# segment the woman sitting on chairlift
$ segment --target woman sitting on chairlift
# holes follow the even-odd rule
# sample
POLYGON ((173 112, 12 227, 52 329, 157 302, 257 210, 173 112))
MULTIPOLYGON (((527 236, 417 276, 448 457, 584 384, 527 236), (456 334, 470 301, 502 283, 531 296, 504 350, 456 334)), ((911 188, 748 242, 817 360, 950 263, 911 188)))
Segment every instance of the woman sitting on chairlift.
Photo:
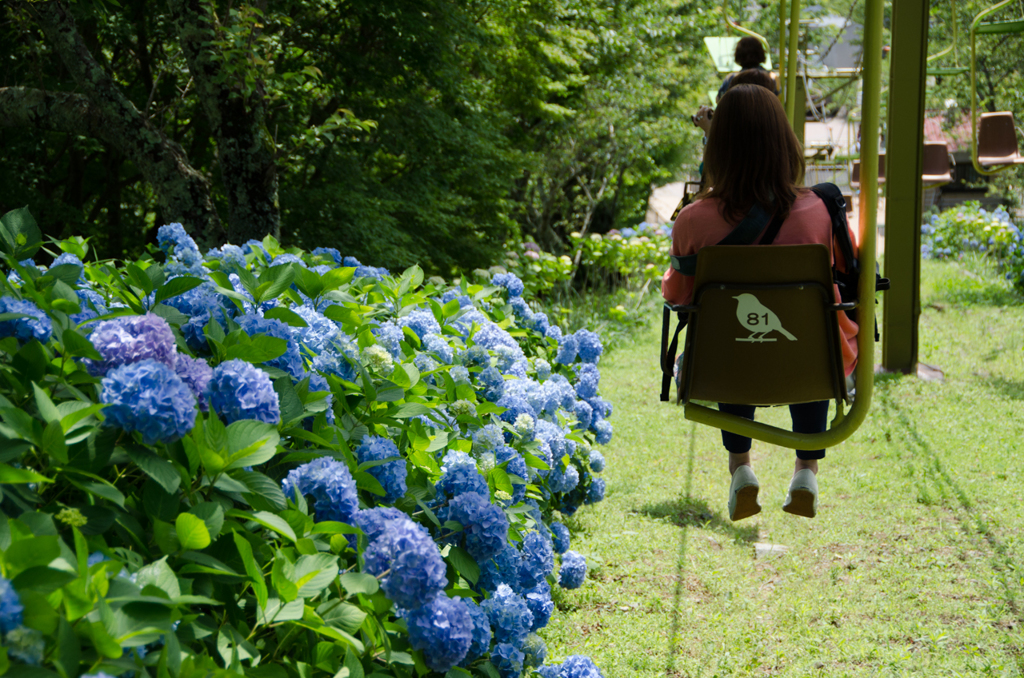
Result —
MULTIPOLYGON (((803 152, 778 99, 768 89, 754 85, 738 85, 729 89, 721 100, 712 118, 704 158, 707 183, 694 202, 680 212, 673 226, 671 255, 690 256, 704 247, 718 244, 746 215, 757 202, 767 213, 785 217, 773 244, 784 245, 822 243, 841 259, 839 250, 833 246, 831 220, 826 206, 812 191, 801 187, 805 168, 803 152)), ((738 520, 760 512, 757 479, 750 465, 751 439, 722 430, 722 439, 729 456, 729 467, 732 478, 729 500, 730 519, 738 520)), ((794 473, 783 511, 811 518, 816 514, 818 461, 826 455, 823 450, 797 450, 794 473)), ((829 401, 790 405, 794 432, 818 433, 826 430, 829 401)), ((669 268, 662 280, 663 297, 671 304, 684 305, 691 304, 694 279, 669 268)), ((851 375, 856 364, 858 327, 842 312, 838 316, 845 373, 851 375)), ((719 410, 753 420, 755 406, 719 403, 719 410)))

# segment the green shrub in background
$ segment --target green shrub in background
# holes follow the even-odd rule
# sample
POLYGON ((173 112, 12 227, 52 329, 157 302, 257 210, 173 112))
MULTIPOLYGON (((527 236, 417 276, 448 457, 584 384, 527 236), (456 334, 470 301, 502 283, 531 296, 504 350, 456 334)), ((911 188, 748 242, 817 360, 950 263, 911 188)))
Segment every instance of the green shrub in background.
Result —
POLYGON ((160 228, 160 252, 133 262, 82 262, 89 243, 68 239, 49 268, 34 263, 42 238, 30 215, 20 209, 0 221, 0 421, 0 675, 44 678, 243 675, 264 678, 433 676, 511 678, 597 669, 583 656, 547 665, 541 632, 553 612, 551 586, 582 586, 587 567, 560 518, 604 496, 603 458, 594 446, 611 440, 610 405, 598 395, 600 338, 591 332, 564 333, 526 305, 522 283, 510 274, 456 287, 425 279, 417 266, 396 277, 328 249, 285 251, 272 239, 200 252, 179 224, 160 228))

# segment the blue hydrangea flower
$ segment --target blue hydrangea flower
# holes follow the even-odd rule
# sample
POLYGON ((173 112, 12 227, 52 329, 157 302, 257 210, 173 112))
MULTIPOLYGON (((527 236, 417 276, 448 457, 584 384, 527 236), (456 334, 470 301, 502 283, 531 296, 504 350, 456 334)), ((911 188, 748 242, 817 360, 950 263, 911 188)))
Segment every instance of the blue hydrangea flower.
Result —
POLYGON ((560 327, 556 325, 550 325, 544 334, 546 338, 554 340, 560 344, 562 340, 563 333, 560 327))
POLYGON ((501 420, 513 425, 518 417, 523 414, 529 415, 532 418, 536 419, 536 414, 534 409, 523 397, 506 394, 496 402, 497 406, 507 408, 500 416, 501 420))
POLYGON ((520 319, 532 317, 532 311, 526 301, 521 297, 514 297, 509 301, 514 314, 520 319))
POLYGON ((574 362, 577 356, 579 347, 577 338, 573 335, 565 335, 559 341, 559 350, 556 355, 555 362, 564 365, 569 365, 574 362))
POLYGON ((527 365, 525 355, 517 341, 505 330, 492 321, 485 319, 478 330, 473 336, 474 343, 492 351, 498 352, 499 347, 505 347, 510 353, 510 360, 515 361, 522 360, 527 365))
POLYGON ((519 569, 521 558, 519 551, 510 543, 493 559, 480 563, 480 571, 479 585, 483 590, 493 592, 497 590, 503 584, 515 591, 522 591, 519 579, 519 569))
POLYGON ((606 462, 601 452, 592 449, 589 456, 589 464, 592 471, 599 473, 605 469, 606 462))
POLYGON ((575 334, 578 344, 578 356, 584 363, 597 363, 603 352, 603 348, 600 337, 597 333, 584 329, 580 329, 575 334))
POLYGON ((543 583, 552 572, 554 568, 554 555, 551 542, 537 531, 531 531, 523 539, 520 548, 522 561, 519 569, 521 586, 525 589, 531 589, 543 583))
POLYGON ((542 359, 538 358, 534 360, 534 369, 536 373, 537 380, 543 382, 551 376, 551 366, 549 362, 542 359))
POLYGON ((280 423, 280 408, 278 398, 268 374, 239 358, 217 365, 207 386, 206 397, 213 410, 229 424, 240 419, 254 419, 275 425, 280 423))
POLYGON ((491 623, 496 643, 509 643, 518 647, 523 643, 533 624, 533 616, 524 598, 507 585, 502 583, 497 588, 493 595, 481 604, 491 623))
POLYGON ((310 372, 306 374, 309 380, 309 385, 308 389, 310 393, 321 392, 326 393, 324 400, 325 400, 326 408, 324 412, 327 423, 333 425, 335 420, 333 408, 333 395, 330 390, 330 387, 325 377, 315 372, 310 372))
POLYGON ((413 310, 407 315, 397 320, 402 327, 409 327, 422 341, 427 334, 441 334, 441 328, 433 314, 429 309, 418 308, 413 310))
POLYGON ((424 660, 428 667, 440 673, 445 673, 465 658, 473 642, 475 625, 466 605, 458 598, 450 598, 447 594, 441 593, 422 606, 405 611, 404 616, 408 626, 410 643, 414 649, 423 651, 424 660))
POLYGON ((18 313, 30 316, 11 320, 0 321, 0 337, 15 337, 22 345, 34 339, 46 344, 52 334, 52 323, 49 317, 33 303, 27 300, 19 300, 12 297, 0 297, 0 313, 18 313))
POLYGON ((194 395, 173 370, 164 364, 151 359, 116 367, 103 378, 100 402, 109 406, 104 409, 107 426, 115 426, 129 432, 137 431, 141 433, 146 444, 173 442, 185 436, 193 427, 195 423, 197 401, 194 395))
POLYGON ((598 396, 596 396, 587 400, 592 409, 594 419, 591 425, 592 427, 598 420, 609 418, 612 413, 612 404, 608 401, 598 396))
POLYGON ((76 282, 80 284, 85 282, 84 275, 84 266, 79 257, 71 253, 64 252, 54 259, 51 268, 63 265, 70 265, 75 266, 78 270, 78 277, 76 282))
POLYGON ((367 537, 368 542, 371 542, 379 537, 385 530, 387 526, 387 522, 391 520, 397 520, 406 518, 407 514, 397 508, 384 506, 361 510, 355 516, 354 521, 367 537))
POLYGON ((42 661, 45 648, 45 641, 43 635, 40 631, 23 626, 19 626, 6 634, 3 639, 9 656, 27 665, 38 666, 42 661))
POLYGON ((318 247, 312 250, 311 255, 317 257, 324 259, 332 259, 336 265, 340 265, 342 262, 342 258, 340 253, 336 248, 322 247, 318 247))
POLYGON ((205 393, 208 384, 213 374, 213 370, 203 358, 197 359, 180 353, 176 355, 175 372, 196 398, 201 411, 207 412, 209 408, 205 393))
POLYGON ((468 306, 472 306, 472 299, 468 295, 462 294, 463 290, 459 289, 450 289, 442 295, 441 303, 446 304, 453 300, 458 299, 460 307, 464 308, 468 306))
POLYGON ((470 374, 467 368, 461 365, 457 365, 451 368, 450 373, 449 373, 456 385, 463 384, 470 384, 470 374))
POLYGON ((535 633, 531 633, 527 638, 522 648, 524 655, 524 668, 528 669, 542 666, 547 656, 547 646, 543 639, 535 633))
POLYGON ((282 321, 275 319, 269 319, 253 313, 239 317, 238 322, 243 331, 252 336, 263 334, 287 341, 286 352, 278 357, 265 362, 266 365, 284 370, 295 379, 301 379, 305 371, 298 345, 290 327, 282 321))
POLYGON ((611 423, 606 420, 601 420, 594 425, 596 442, 603 445, 608 443, 612 440, 613 428, 611 423))
POLYGON ((492 651, 490 659, 491 663, 496 667, 501 678, 518 678, 522 675, 524 655, 517 647, 509 643, 498 643, 492 651))
POLYGON ((587 363, 579 367, 577 371, 577 381, 575 385, 576 394, 579 398, 588 400, 597 397, 600 375, 598 369, 595 365, 587 363))
POLYGON ((575 655, 567 658, 562 664, 558 665, 545 666, 538 669, 542 678, 604 678, 604 676, 589 657, 579 655, 575 655))
POLYGON ((504 287, 507 290, 509 297, 518 297, 522 295, 525 289, 524 283, 514 273, 502 273, 494 276, 491 281, 491 285, 504 287))
POLYGON ((271 267, 290 264, 298 264, 304 268, 308 268, 305 262, 297 255, 286 253, 277 255, 270 264, 271 267))
POLYGON ((562 562, 559 574, 559 585, 566 589, 575 589, 581 587, 585 579, 587 567, 585 557, 574 551, 570 550, 562 554, 562 562))
POLYGON ((405 461, 394 442, 386 438, 374 436, 365 436, 361 444, 355 451, 356 456, 361 464, 369 462, 379 461, 390 458, 398 458, 369 468, 368 472, 379 481, 385 491, 384 502, 393 503, 405 495, 407 488, 406 482, 407 470, 405 461))
POLYGON ((406 517, 387 522, 384 531, 369 545, 364 553, 365 571, 379 577, 388 572, 382 579, 381 585, 385 595, 399 607, 409 609, 421 606, 443 591, 447 584, 446 567, 436 544, 425 528, 406 517))
POLYGON ((404 339, 404 335, 400 326, 394 321, 388 320, 372 330, 373 335, 377 338, 378 343, 388 350, 394 359, 400 359, 402 355, 402 350, 401 343, 404 339))
POLYGON ((606 490, 606 481, 602 478, 594 478, 589 487, 584 503, 589 505, 602 501, 604 498, 606 490))
POLYGON ((489 649, 492 634, 490 622, 484 610, 472 599, 467 598, 462 600, 466 607, 474 626, 472 634, 472 642, 462 664, 464 666, 484 655, 489 649))
POLYGON ((484 346, 475 345, 467 349, 458 352, 457 359, 467 367, 478 366, 487 366, 490 362, 490 355, 484 346))
POLYGON ((504 382, 504 378, 500 371, 495 366, 489 366, 479 373, 478 378, 479 383, 483 386, 483 396, 487 401, 496 402, 503 396, 505 387, 504 382))
POLYGON ((579 474, 577 469, 572 463, 564 464, 560 461, 556 459, 554 466, 547 479, 548 487, 552 492, 559 493, 567 493, 572 491, 579 483, 579 474))
POLYGON ((208 251, 206 256, 208 260, 218 261, 220 265, 221 270, 228 273, 236 273, 247 268, 247 263, 244 253, 240 247, 230 244, 226 244, 218 248, 213 248, 208 251))
POLYGON ((525 496, 525 484, 528 477, 528 467, 523 457, 514 448, 502 445, 495 451, 496 459, 498 464, 506 464, 505 469, 508 475, 512 476, 511 480, 513 487, 512 499, 506 504, 510 506, 519 503, 525 496))
POLYGON ((487 494, 473 491, 460 493, 452 499, 447 507, 441 511, 441 520, 454 520, 463 526, 463 531, 457 535, 457 539, 476 561, 490 560, 506 547, 509 523, 502 509, 488 501, 487 494))
POLYGON ((495 424, 488 424, 473 433, 472 438, 473 444, 472 449, 474 453, 478 455, 484 452, 493 451, 505 443, 501 427, 495 424))
POLYGON ((173 369, 175 365, 177 351, 174 336, 170 327, 164 319, 154 314, 148 314, 139 316, 126 316, 98 323, 90 337, 91 342, 103 358, 102 362, 84 358, 83 362, 93 376, 102 376, 117 366, 134 363, 144 360, 153 359, 173 369))
POLYGON ((294 499, 296 490, 302 495, 311 495, 315 498, 314 508, 317 521, 335 521, 351 524, 359 511, 356 485, 347 465, 330 457, 320 457, 290 471, 282 482, 283 491, 287 497, 294 499))
POLYGON ((20 598, 9 580, 0 575, 0 636, 20 626, 23 620, 23 607, 20 602, 20 598))
POLYGON ((424 350, 430 353, 439 360, 446 364, 451 364, 454 356, 453 349, 443 337, 437 334, 427 334, 423 339, 424 350))
POLYGON ((304 351, 309 355, 314 356, 322 352, 328 345, 338 331, 337 325, 315 309, 308 305, 294 306, 292 310, 307 323, 307 327, 291 327, 292 332, 304 351))
POLYGON ((321 353, 314 358, 312 366, 315 371, 326 374, 331 374, 347 381, 355 381, 358 373, 355 367, 360 361, 360 356, 358 346, 347 334, 338 330, 326 345, 321 353))
POLYGON ((531 631, 535 632, 546 626, 549 622, 554 610, 554 604, 551 597, 551 590, 550 586, 546 581, 542 581, 534 587, 523 590, 523 596, 533 616, 533 623, 531 627, 531 631))
POLYGON ((564 554, 570 547, 570 542, 571 538, 569 530, 564 524, 554 521, 549 526, 552 532, 553 544, 555 551, 560 554, 564 554))
POLYGON ((158 246, 168 257, 172 257, 185 266, 192 267, 202 263, 203 259, 200 251, 195 242, 187 233, 181 223, 173 223, 159 227, 157 235, 158 246))
POLYGON ((268 263, 273 259, 259 240, 251 239, 243 245, 243 251, 247 254, 257 253, 262 261, 264 263, 268 263))
POLYGON ((106 314, 108 310, 105 299, 99 294, 92 290, 87 288, 83 288, 76 291, 80 304, 81 312, 68 316, 73 324, 80 325, 96 318, 100 315, 106 314))
POLYGON ((475 463, 459 463, 451 466, 445 471, 435 486, 438 494, 447 499, 452 499, 468 492, 476 493, 487 496, 489 490, 486 480, 477 468, 475 463))

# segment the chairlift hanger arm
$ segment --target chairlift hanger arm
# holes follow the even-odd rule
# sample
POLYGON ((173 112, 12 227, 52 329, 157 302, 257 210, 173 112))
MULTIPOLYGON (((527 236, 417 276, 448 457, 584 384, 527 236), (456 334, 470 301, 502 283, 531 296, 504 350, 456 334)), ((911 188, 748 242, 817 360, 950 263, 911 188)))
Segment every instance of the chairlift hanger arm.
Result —
POLYGON ((736 32, 746 36, 753 37, 760 41, 767 54, 770 48, 767 39, 759 34, 749 29, 742 27, 731 20, 728 13, 728 0, 723 0, 722 5, 722 10, 723 16, 729 28, 736 32))

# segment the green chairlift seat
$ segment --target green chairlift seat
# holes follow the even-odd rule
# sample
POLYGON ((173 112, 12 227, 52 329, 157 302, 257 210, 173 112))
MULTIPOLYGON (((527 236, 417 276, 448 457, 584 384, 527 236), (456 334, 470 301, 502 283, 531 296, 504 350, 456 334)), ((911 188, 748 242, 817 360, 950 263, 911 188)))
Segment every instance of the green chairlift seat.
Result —
POLYGON ((696 263, 694 305, 673 309, 690 313, 678 399, 689 408, 700 408, 694 400, 740 404, 779 405, 834 399, 840 402, 847 397, 837 313, 857 307, 856 301, 839 305, 835 299, 829 248, 821 244, 765 246, 713 246, 700 249, 696 263))

